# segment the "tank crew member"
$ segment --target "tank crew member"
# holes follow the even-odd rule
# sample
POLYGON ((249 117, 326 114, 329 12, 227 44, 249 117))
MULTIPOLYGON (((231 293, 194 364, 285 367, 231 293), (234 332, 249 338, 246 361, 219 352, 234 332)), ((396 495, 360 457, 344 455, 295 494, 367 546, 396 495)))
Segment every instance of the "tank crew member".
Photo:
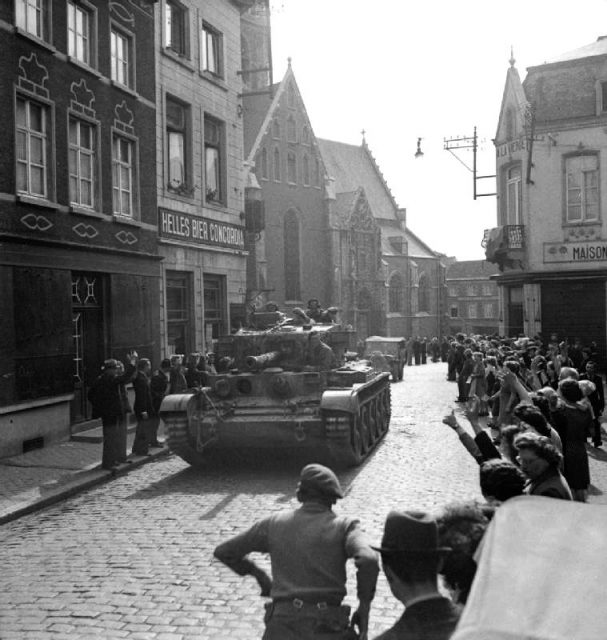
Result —
POLYGON ((337 316, 339 309, 333 306, 326 310, 321 313, 321 318, 320 322, 325 323, 334 323, 334 324, 338 323, 337 316))
POLYGON ((378 560, 361 531, 358 520, 335 514, 331 508, 343 495, 338 479, 330 469, 318 464, 309 464, 302 469, 296 495, 302 505, 297 509, 272 515, 256 523, 247 531, 218 546, 213 555, 241 576, 252 575, 261 586, 261 596, 270 596, 273 602, 266 604, 264 640, 295 640, 310 638, 342 640, 353 635, 349 625, 358 627, 361 637, 366 637, 370 606, 374 596, 378 572, 378 560), (357 591, 359 606, 350 623, 350 607, 340 604, 346 593, 346 565, 348 558, 353 558, 357 569, 357 591), (272 577, 245 556, 252 552, 269 553, 271 562, 272 577))
POLYGON ((441 595, 438 586, 438 570, 442 555, 451 550, 438 547, 438 529, 436 521, 425 513, 392 511, 387 515, 381 547, 376 550, 381 552, 383 569, 394 596, 406 606, 405 612, 392 628, 376 637, 376 640, 396 640, 400 638, 444 640, 450 638, 455 629, 459 616, 457 608, 448 598, 441 595))
POLYGON ((320 305, 319 300, 315 298, 311 298, 307 304, 307 308, 306 312, 308 316, 316 322, 319 322, 322 314, 323 310, 320 305))
POLYGON ((309 336, 307 360, 309 365, 318 367, 323 370, 335 368, 337 364, 335 355, 331 347, 322 341, 320 332, 315 330, 311 331, 309 336))
POLYGON ((299 307, 296 307, 292 309, 291 313, 293 317, 289 324, 299 325, 297 326, 310 325, 315 324, 315 322, 307 315, 303 309, 299 307))

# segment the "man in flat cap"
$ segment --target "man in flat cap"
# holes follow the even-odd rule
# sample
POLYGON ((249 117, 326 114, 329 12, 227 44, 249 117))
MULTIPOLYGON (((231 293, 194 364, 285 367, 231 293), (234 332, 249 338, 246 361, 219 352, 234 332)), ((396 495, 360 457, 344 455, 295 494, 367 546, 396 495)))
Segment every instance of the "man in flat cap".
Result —
POLYGON ((262 596, 270 596, 273 600, 266 605, 264 640, 342 640, 353 637, 367 638, 368 619, 379 570, 377 554, 370 547, 361 531, 358 520, 335 514, 331 508, 343 495, 339 480, 330 469, 319 464, 309 464, 302 469, 296 495, 301 505, 298 509, 274 514, 256 523, 247 531, 218 546, 214 551, 214 556, 240 575, 252 575, 259 582, 262 596), (346 594, 346 561, 352 557, 357 568, 357 591, 359 606, 350 621, 350 607, 341 604, 346 594), (269 553, 271 561, 272 577, 245 556, 252 552, 269 553), (359 637, 354 634, 354 627, 358 627, 359 637))
POLYGON ((393 595, 407 607, 404 613, 394 626, 376 638, 376 640, 448 640, 454 631, 459 617, 458 609, 451 600, 441 595, 438 588, 438 570, 442 554, 451 550, 438 547, 438 528, 435 520, 425 513, 409 511, 402 512, 392 511, 387 515, 381 546, 377 549, 381 554, 383 568, 393 595))

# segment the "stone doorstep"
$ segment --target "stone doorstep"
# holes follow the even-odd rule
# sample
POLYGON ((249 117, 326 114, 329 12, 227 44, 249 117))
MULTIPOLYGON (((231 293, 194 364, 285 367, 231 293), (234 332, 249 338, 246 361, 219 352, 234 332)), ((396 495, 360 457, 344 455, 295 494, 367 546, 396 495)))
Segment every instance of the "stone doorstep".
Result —
MULTIPOLYGON (((71 441, 80 442, 99 443, 103 442, 103 430, 101 426, 97 426, 97 427, 76 433, 73 433, 70 438, 71 441)), ((134 433, 136 430, 136 423, 132 422, 127 425, 127 433, 134 433)))

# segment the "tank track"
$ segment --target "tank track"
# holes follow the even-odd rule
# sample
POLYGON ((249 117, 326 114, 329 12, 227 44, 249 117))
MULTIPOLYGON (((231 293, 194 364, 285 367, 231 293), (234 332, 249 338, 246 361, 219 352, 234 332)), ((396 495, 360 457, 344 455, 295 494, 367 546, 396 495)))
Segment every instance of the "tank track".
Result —
POLYGON ((205 457, 192 446, 188 428, 189 419, 187 413, 181 414, 173 414, 169 416, 165 416, 165 436, 170 451, 177 455, 192 466, 201 466, 205 461, 205 457))

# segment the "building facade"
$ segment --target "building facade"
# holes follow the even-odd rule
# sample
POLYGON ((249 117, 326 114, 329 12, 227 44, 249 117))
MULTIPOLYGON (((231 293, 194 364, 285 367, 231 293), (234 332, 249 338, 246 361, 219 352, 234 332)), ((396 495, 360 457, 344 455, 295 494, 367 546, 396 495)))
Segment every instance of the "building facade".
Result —
POLYGON ((155 124, 156 120, 154 64, 154 3, 145 1, 14 0, 0 4, 1 107, 5 122, 1 132, 0 189, 0 455, 10 455, 68 437, 71 431, 91 416, 85 395, 106 357, 124 358, 126 351, 136 349, 141 356, 158 359, 158 316, 149 312, 159 306, 159 264, 156 216, 155 124))
POLYGON ((584 344, 597 343, 600 356, 604 359, 607 345, 606 329, 607 237, 607 180, 604 129, 607 122, 607 39, 601 37, 596 42, 537 66, 530 67, 522 84, 512 59, 507 76, 495 143, 498 185, 498 226, 485 232, 486 258, 499 266, 501 271, 497 278, 501 308, 500 332, 508 335, 541 333, 546 340, 553 332, 572 341, 578 337, 584 344))
POLYGON ((447 298, 448 333, 454 335, 459 332, 478 335, 491 335, 499 333, 499 304, 498 285, 493 277, 499 274, 498 267, 484 260, 458 261, 454 259, 448 259, 446 274, 447 298))
POLYGON ((214 339, 226 334, 243 319, 246 285, 246 258, 244 228, 243 127, 240 15, 252 3, 224 0, 161 0, 156 4, 157 82, 156 179, 157 185, 159 253, 163 258, 160 284, 160 350, 162 355, 212 351, 214 339))

